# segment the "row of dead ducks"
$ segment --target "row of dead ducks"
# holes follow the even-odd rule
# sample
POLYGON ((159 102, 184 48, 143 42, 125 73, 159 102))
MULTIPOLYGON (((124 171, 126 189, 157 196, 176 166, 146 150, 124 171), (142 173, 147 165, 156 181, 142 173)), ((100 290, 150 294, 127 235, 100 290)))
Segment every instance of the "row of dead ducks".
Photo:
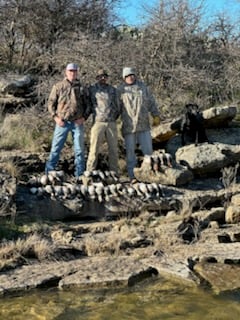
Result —
MULTIPOLYGON (((84 171, 83 175, 77 178, 71 179, 76 183, 82 183, 82 182, 84 178, 89 179, 89 182, 101 182, 105 185, 106 185, 119 182, 119 178, 115 172, 113 171, 106 171, 94 170, 92 171, 84 171)), ((27 183, 29 185, 33 187, 51 185, 61 185, 65 180, 66 182, 66 176, 63 170, 59 171, 51 171, 46 174, 44 174, 40 176, 35 176, 31 177, 27 183)))
MULTIPOLYGON (((70 199, 79 198, 87 200, 96 200, 100 202, 109 201, 114 197, 125 196, 132 198, 136 197, 146 201, 153 199, 157 199, 164 196, 164 193, 161 184, 153 183, 148 183, 138 182, 133 184, 129 183, 121 183, 115 179, 115 183, 105 184, 102 181, 92 182, 88 185, 83 184, 78 180, 72 183, 64 181, 64 174, 61 172, 55 172, 47 175, 47 181, 45 176, 33 177, 29 180, 28 184, 30 187, 30 193, 39 196, 47 195, 53 198, 64 199, 70 199), (54 175, 58 180, 53 180, 51 175, 54 175)), ((89 177, 88 172, 87 175, 89 177)))

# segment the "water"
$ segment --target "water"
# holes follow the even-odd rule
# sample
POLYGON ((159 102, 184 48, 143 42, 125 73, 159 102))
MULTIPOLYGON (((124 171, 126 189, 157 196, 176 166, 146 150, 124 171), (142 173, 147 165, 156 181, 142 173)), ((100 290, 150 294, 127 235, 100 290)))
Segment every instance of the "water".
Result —
POLYGON ((155 281, 157 282, 141 284, 141 286, 119 290, 103 290, 85 291, 74 289, 68 291, 50 290, 41 290, 32 291, 24 295, 18 296, 4 297, 0 298, 0 320, 6 320, 97 320, 107 320, 111 319, 118 320, 162 320, 167 319, 176 320, 180 319, 195 320, 233 320, 240 319, 240 293, 222 296, 215 296, 209 292, 165 281, 155 281))

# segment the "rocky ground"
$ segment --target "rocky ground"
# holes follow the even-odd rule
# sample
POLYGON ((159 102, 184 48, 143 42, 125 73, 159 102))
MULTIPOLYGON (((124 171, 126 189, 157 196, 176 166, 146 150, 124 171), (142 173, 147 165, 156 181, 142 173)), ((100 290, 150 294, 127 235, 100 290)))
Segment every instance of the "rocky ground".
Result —
MULTIPOLYGON (((109 176, 104 178, 104 182, 94 181, 93 177, 85 176, 77 180, 72 177, 73 161, 72 157, 61 159, 60 168, 64 172, 63 177, 44 177, 44 165, 48 154, 23 153, 15 150, 0 152, 0 187, 1 238, 0 251, 0 291, 2 295, 9 293, 44 287, 58 287, 62 289, 74 286, 85 288, 93 287, 124 286, 131 286, 146 278, 157 277, 175 278, 193 285, 207 286, 217 293, 240 290, 240 228, 240 179, 238 167, 240 152, 239 127, 212 128, 207 133, 213 143, 180 147, 173 123, 162 125, 153 132, 155 152, 158 148, 158 140, 169 140, 164 150, 172 155, 171 165, 165 164, 153 172, 142 157, 135 172, 139 182, 132 186, 123 174, 119 180, 109 176)), ((223 122, 234 117, 231 106, 224 120, 221 115, 226 113, 226 107, 219 111, 214 109, 214 118, 223 122)))
MULTIPOLYGON (((29 183, 30 175, 25 176, 24 180, 16 179, 2 173, 1 178, 2 191, 5 190, 5 198, 8 197, 8 211, 8 218, 14 220, 14 224, 22 229, 21 234, 10 243, 2 240, 0 252, 2 264, 0 278, 0 290, 2 294, 41 287, 54 286, 64 289, 73 286, 85 287, 130 286, 144 279, 159 276, 187 281, 191 285, 206 285, 218 293, 240 289, 239 265, 240 261, 240 237, 239 220, 231 221, 234 223, 226 223, 226 200, 239 195, 240 185, 237 178, 227 191, 218 177, 195 179, 183 186, 163 186, 164 196, 160 196, 158 200, 145 202, 138 196, 131 198, 132 207, 120 206, 119 197, 105 204, 93 199, 84 199, 73 206, 76 200, 57 198, 49 194, 39 195, 31 194, 29 183), (19 246, 19 239, 26 241, 23 250, 19 246)), ((33 164, 37 156, 24 156, 20 162, 33 164), (30 158, 35 159, 31 163, 30 158)), ((41 156, 37 159, 41 164, 41 156)))

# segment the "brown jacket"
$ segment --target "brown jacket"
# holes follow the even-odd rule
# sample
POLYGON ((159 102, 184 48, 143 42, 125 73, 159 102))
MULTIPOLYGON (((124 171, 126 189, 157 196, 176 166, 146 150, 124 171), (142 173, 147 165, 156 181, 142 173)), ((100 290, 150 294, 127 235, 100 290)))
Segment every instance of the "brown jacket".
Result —
POLYGON ((82 117, 87 119, 88 115, 88 95, 86 90, 81 84, 79 80, 77 80, 72 83, 65 78, 59 82, 54 85, 49 96, 48 103, 48 109, 50 113, 53 117, 56 115, 60 117, 61 119, 69 121, 73 121, 82 117))

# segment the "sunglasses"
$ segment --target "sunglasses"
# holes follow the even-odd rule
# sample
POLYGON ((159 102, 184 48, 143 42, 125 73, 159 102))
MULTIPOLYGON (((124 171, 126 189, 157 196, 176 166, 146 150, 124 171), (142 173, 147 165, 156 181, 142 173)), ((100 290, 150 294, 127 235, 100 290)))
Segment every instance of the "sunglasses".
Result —
POLYGON ((104 78, 108 78, 108 75, 106 74, 101 74, 103 75, 98 75, 97 78, 99 79, 104 78))

